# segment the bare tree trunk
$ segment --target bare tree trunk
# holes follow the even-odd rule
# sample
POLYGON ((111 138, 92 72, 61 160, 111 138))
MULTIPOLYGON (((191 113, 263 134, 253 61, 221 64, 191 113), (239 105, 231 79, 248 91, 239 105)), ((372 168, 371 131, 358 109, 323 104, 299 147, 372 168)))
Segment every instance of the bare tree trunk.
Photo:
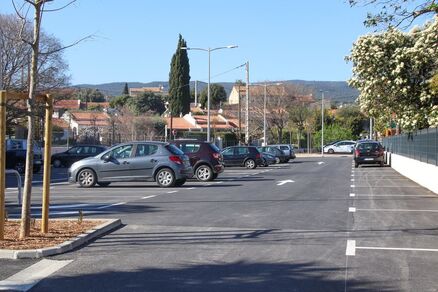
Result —
POLYGON ((35 10, 34 19, 33 41, 31 45, 32 51, 31 70, 30 75, 29 94, 27 103, 28 111, 28 126, 27 147, 25 171, 25 178, 23 192, 22 213, 21 215, 20 240, 30 235, 30 219, 32 186, 33 172, 34 140, 35 132, 34 134, 35 119, 33 113, 35 110, 35 101, 37 78, 40 32, 41 16, 41 8, 44 1, 42 0, 36 0, 33 5, 35 10))
POLYGON ((282 132, 283 128, 279 127, 277 128, 278 136, 278 144, 281 144, 282 142, 282 132))

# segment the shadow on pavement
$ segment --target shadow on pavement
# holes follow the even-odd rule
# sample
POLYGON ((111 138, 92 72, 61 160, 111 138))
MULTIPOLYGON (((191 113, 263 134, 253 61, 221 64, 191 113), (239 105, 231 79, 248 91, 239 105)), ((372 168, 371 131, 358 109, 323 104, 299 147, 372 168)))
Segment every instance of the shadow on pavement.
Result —
MULTIPOLYGON (((121 267, 119 271, 116 261, 111 270, 98 273, 70 276, 56 276, 41 282, 31 291, 168 291, 237 291, 241 292, 272 291, 308 291, 317 292, 344 291, 345 287, 344 277, 338 277, 345 272, 344 268, 316 262, 277 263, 261 262, 236 261, 229 263, 202 263, 186 264, 176 268, 144 268, 127 271, 121 267)), ((365 280, 352 279, 347 282, 348 291, 396 291, 386 283, 382 282, 373 282, 365 280)))

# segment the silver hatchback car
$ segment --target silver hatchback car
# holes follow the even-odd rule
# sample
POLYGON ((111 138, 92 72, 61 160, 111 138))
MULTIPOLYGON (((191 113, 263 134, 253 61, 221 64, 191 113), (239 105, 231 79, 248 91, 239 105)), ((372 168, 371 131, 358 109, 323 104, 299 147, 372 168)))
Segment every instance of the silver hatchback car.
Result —
POLYGON ((113 182, 154 181, 161 187, 166 187, 181 186, 185 183, 187 178, 193 177, 193 170, 190 164, 189 159, 182 151, 172 144, 160 142, 143 141, 145 142, 132 142, 117 145, 93 157, 86 158, 76 162, 70 167, 68 174, 70 183, 78 183, 83 187, 92 187, 97 184, 100 186, 107 186, 113 182))

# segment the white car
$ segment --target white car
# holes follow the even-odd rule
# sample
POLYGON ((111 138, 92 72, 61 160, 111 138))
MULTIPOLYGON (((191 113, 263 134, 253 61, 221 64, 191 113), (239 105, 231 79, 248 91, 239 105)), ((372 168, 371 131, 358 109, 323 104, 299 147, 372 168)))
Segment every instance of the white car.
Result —
POLYGON ((324 153, 330 153, 328 154, 339 153, 353 153, 354 146, 356 143, 355 141, 347 140, 342 140, 344 141, 339 141, 335 143, 330 145, 324 146, 324 153))

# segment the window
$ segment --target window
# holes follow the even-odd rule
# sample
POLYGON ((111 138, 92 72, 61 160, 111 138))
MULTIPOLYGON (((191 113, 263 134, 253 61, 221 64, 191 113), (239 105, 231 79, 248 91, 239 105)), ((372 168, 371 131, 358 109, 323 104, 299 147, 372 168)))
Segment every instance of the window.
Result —
POLYGON ((158 150, 158 146, 157 145, 147 144, 138 144, 136 150, 136 157, 141 157, 155 154, 158 150))
POLYGON ((283 150, 289 150, 289 147, 285 146, 280 146, 280 149, 283 150))
POLYGON ((79 148, 81 147, 74 147, 69 150, 68 151, 69 154, 79 154, 81 149, 79 148))
POLYGON ((237 154, 240 155, 245 155, 249 153, 249 152, 248 148, 242 147, 238 147, 237 150, 237 154))
POLYGON ((182 144, 181 143, 180 148, 184 153, 194 153, 198 152, 201 146, 200 144, 182 144))
POLYGON ((232 148, 228 148, 224 150, 222 154, 228 156, 229 156, 233 155, 234 149, 232 148))
POLYGON ((116 159, 118 159, 129 158, 131 155, 133 145, 123 145, 125 146, 121 146, 114 149, 110 152, 110 156, 116 159))
POLYGON ((175 155, 184 155, 184 151, 183 153, 179 148, 172 144, 168 144, 170 145, 166 145, 165 148, 170 152, 175 155))
POLYGON ((376 143, 360 143, 358 146, 359 149, 362 150, 371 150, 375 151, 379 150, 380 146, 381 148, 380 144, 376 143))

